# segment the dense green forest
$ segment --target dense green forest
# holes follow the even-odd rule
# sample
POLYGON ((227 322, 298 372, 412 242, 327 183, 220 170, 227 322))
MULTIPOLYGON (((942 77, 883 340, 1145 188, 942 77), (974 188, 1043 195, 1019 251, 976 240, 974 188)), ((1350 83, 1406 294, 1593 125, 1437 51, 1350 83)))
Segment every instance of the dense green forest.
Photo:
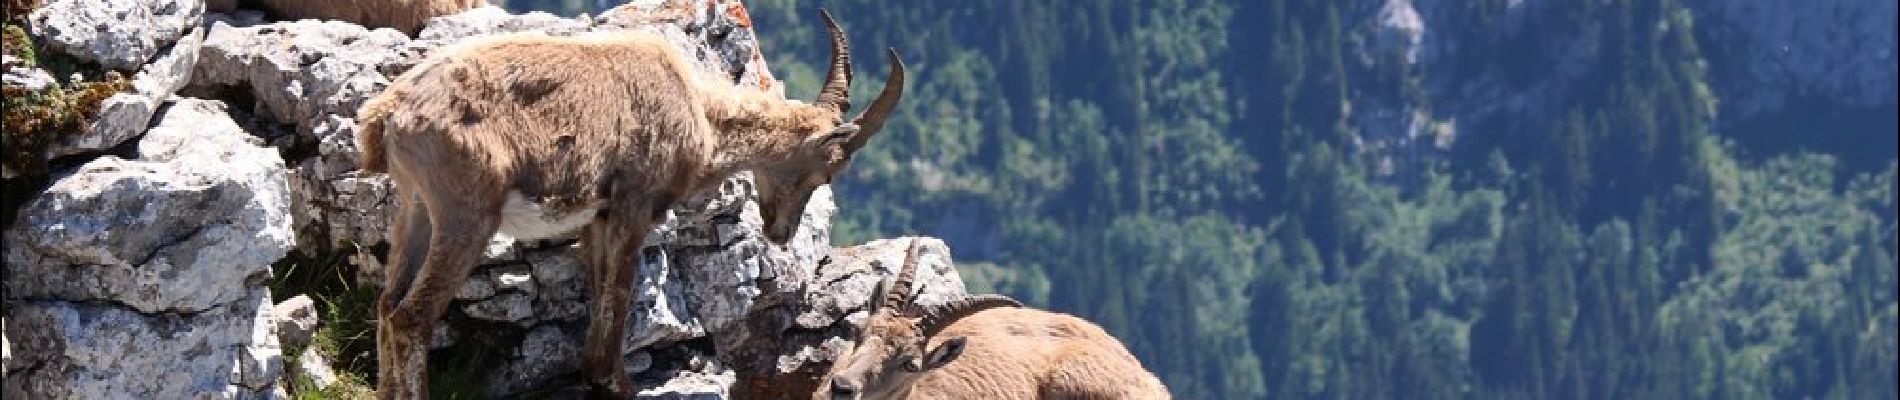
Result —
MULTIPOLYGON (((1430 34, 1459 45, 1419 62, 1380 20, 1382 2, 1251 0, 1026 1, 974 0, 928 2, 758 0, 747 2, 775 72, 797 97, 814 94, 825 52, 815 10, 826 6, 839 16, 857 50, 858 96, 873 96, 887 65, 871 49, 895 47, 912 67, 911 85, 897 117, 838 184, 838 244, 909 233, 945 237, 974 290, 1003 292, 1046 308, 1085 316, 1115 333, 1182 398, 1898 398, 1894 104, 1846 111, 1825 103, 1802 105, 1720 132, 1726 37, 1698 30, 1696 8, 1679 0, 1532 2, 1481 0, 1433 4, 1430 34)), ((512 1, 511 7, 570 13, 599 10, 597 1, 512 1)))

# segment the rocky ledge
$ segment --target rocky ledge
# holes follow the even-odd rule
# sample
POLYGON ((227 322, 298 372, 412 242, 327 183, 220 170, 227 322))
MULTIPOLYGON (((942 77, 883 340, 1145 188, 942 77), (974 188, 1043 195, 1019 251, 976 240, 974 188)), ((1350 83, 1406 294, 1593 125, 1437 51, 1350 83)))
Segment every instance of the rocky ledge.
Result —
MULTIPOLYGON (((267 21, 260 12, 206 13, 203 0, 141 0, 134 3, 54 0, 28 17, 33 37, 55 51, 133 76, 133 90, 107 99, 97 120, 48 151, 56 169, 47 186, 20 207, 15 223, 6 229, 5 392, 7 398, 285 398, 292 374, 322 385, 337 379, 313 348, 286 367, 283 348, 308 344, 319 307, 301 295, 275 305, 267 285, 289 258, 342 260, 352 284, 377 285, 391 205, 386 177, 356 170, 355 108, 396 76, 441 46, 480 36, 527 30, 559 35, 590 31, 638 29, 658 33, 680 47, 703 72, 728 76, 735 85, 784 95, 764 63, 744 8, 734 0, 647 0, 595 15, 568 19, 542 13, 512 14, 491 6, 435 19, 414 38, 390 29, 368 29, 340 21, 267 21)), ((836 249, 828 241, 834 208, 828 188, 815 193, 793 243, 777 247, 764 242, 751 176, 741 174, 673 209, 645 246, 627 344, 630 372, 653 398, 805 397, 878 283, 893 274, 911 240, 884 240, 836 249)), ((438 359, 478 351, 490 360, 479 373, 486 394, 500 397, 575 392, 586 293, 572 241, 518 242, 500 235, 460 293, 436 342, 438 359)), ((943 242, 914 237, 923 244, 921 302, 941 301, 965 291, 943 242)), ((24 65, 7 76, 42 76, 24 65)), ((8 79, 9 86, 45 80, 8 79)))

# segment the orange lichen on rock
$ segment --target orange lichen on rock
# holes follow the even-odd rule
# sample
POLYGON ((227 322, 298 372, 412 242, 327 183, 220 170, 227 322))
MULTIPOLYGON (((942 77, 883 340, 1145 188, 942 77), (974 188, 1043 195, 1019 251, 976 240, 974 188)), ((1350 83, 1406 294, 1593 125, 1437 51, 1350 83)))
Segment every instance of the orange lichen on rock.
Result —
POLYGON ((752 22, 746 9, 743 4, 736 2, 727 4, 726 13, 734 20, 737 25, 748 29, 752 28, 752 22))

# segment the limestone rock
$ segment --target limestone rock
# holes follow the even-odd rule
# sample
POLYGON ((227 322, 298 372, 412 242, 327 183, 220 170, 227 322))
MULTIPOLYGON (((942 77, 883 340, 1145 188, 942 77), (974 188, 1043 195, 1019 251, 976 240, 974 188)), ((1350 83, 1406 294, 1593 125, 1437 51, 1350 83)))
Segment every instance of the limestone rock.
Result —
POLYGON ((482 320, 498 322, 521 322, 534 314, 531 296, 520 293, 506 293, 464 306, 463 310, 468 316, 482 320))
POLYGON ((310 344, 320 321, 314 301, 306 295, 298 295, 273 306, 271 312, 275 322, 275 327, 280 343, 287 347, 293 348, 302 347, 310 344))
POLYGON ((569 333, 558 327, 549 325, 535 328, 527 333, 510 355, 511 360, 501 365, 490 375, 501 379, 489 379, 488 392, 496 394, 507 394, 518 393, 534 387, 561 374, 579 370, 579 351, 583 336, 569 333))
POLYGON ((249 93, 253 102, 236 106, 251 109, 263 119, 292 126, 297 134, 291 141, 315 141, 318 155, 295 162, 291 178, 295 224, 303 240, 298 247, 314 253, 338 241, 370 246, 382 242, 392 210, 386 200, 390 191, 385 177, 365 177, 354 171, 357 160, 354 114, 361 102, 388 85, 384 67, 410 58, 403 50, 409 39, 393 29, 372 30, 344 22, 307 20, 254 25, 225 18, 213 18, 187 93, 218 93, 232 88, 249 93))
POLYGON ((399 50, 409 40, 394 30, 371 30, 352 24, 334 21, 301 20, 297 21, 239 27, 220 21, 211 23, 192 77, 193 86, 234 86, 248 88, 255 99, 259 114, 281 123, 298 124, 302 132, 308 132, 321 117, 328 115, 352 116, 362 100, 382 89, 389 82, 377 67, 405 57, 399 50))
POLYGON ((193 314, 163 313, 149 314, 125 307, 103 303, 37 300, 16 302, 8 313, 8 322, 18 328, 13 331, 21 362, 35 365, 9 375, 4 387, 10 398, 127 398, 268 398, 281 371, 281 352, 268 330, 268 296, 260 286, 249 291, 245 297, 193 314))
POLYGON ((4 77, 0 77, 0 85, 11 88, 16 87, 29 92, 36 92, 50 88, 56 85, 54 78, 46 70, 25 66, 23 62, 11 55, 4 55, 4 61, 0 63, 4 65, 4 77))
POLYGON ((340 377, 329 365, 328 357, 314 347, 308 347, 298 356, 296 364, 291 367, 290 374, 293 378, 302 378, 307 380, 313 388, 318 389, 326 388, 341 381, 340 377))
POLYGON ((465 281, 463 286, 458 291, 455 297, 459 300, 479 300, 488 298, 496 294, 496 290, 493 283, 482 274, 473 274, 465 281))
POLYGON ((111 148, 142 133, 159 107, 161 99, 151 96, 135 93, 117 93, 100 103, 98 117, 90 123, 83 134, 72 135, 48 148, 48 157, 57 157, 91 151, 97 151, 111 148))
POLYGON ((116 94, 101 103, 99 116, 80 134, 67 136, 47 149, 49 158, 110 149, 144 132, 154 116, 160 104, 190 81, 192 68, 198 57, 198 51, 203 41, 204 29, 194 28, 161 54, 152 63, 144 65, 132 79, 134 92, 116 94))
POLYGON ((809 394, 815 389, 820 376, 843 347, 843 341, 853 324, 865 317, 865 308, 878 282, 893 279, 906 255, 912 239, 916 239, 921 246, 914 294, 919 304, 937 304, 967 293, 943 242, 933 238, 898 238, 873 241, 859 246, 838 249, 825 260, 812 264, 808 286, 801 290, 772 296, 745 318, 742 328, 725 334, 744 337, 738 340, 724 339, 720 359, 737 374, 733 396, 740 398, 779 398, 809 394))
POLYGON ((189 33, 180 37, 176 43, 164 51, 152 62, 143 66, 133 77, 134 90, 140 94, 163 98, 176 92, 189 84, 205 38, 206 29, 202 27, 194 27, 189 33))
POLYGON ((635 398, 645 400, 721 400, 729 398, 728 391, 734 380, 733 374, 728 372, 715 374, 695 373, 682 373, 656 387, 640 391, 635 398))
POLYGON ((108 68, 134 72, 203 21, 204 0, 99 1, 95 0, 50 0, 29 15, 28 20, 33 34, 49 47, 83 60, 96 62, 108 68))
POLYGON ((242 298, 269 274, 268 266, 285 255, 292 241, 287 213, 288 193, 282 161, 274 151, 258 146, 224 114, 222 103, 187 99, 169 105, 138 146, 139 159, 127 160, 112 156, 101 157, 56 180, 51 187, 23 207, 17 223, 5 233, 10 277, 5 283, 9 297, 82 301, 96 300, 122 304, 147 313, 167 311, 198 312, 242 298))
POLYGON ((580 20, 563 18, 543 12, 512 14, 499 7, 487 6, 433 19, 416 37, 420 47, 432 48, 476 37, 501 33, 533 31, 561 35, 588 31, 592 24, 580 20))

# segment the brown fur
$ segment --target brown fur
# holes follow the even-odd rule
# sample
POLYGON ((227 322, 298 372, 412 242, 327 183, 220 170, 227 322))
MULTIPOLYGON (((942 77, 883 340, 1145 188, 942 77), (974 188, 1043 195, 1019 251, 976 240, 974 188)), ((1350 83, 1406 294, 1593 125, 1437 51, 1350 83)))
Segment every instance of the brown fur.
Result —
POLYGON ((968 338, 968 343, 957 360, 924 375, 912 386, 908 399, 1032 399, 1055 398, 1084 399, 1163 399, 1169 397, 1164 385, 1113 337, 1094 324, 1070 315, 1026 308, 994 308, 958 320, 931 339, 931 346, 941 345, 944 339, 959 336, 968 338))
POLYGON ((814 398, 825 399, 849 397, 858 399, 1170 399, 1166 387, 1112 336, 1094 324, 1070 315, 1022 307, 1003 296, 987 295, 971 297, 979 300, 928 309, 907 303, 909 281, 915 262, 909 259, 886 300, 872 303, 873 310, 851 350, 835 362, 814 398))
POLYGON ((370 172, 387 172, 387 167, 382 146, 383 138, 383 122, 396 104, 396 96, 378 96, 367 99, 358 111, 358 142, 361 152, 360 169, 370 172))
POLYGON ((321 19, 345 21, 373 28, 389 27, 413 35, 419 32, 431 18, 452 14, 486 5, 488 0, 210 0, 207 4, 209 11, 229 13, 239 8, 254 8, 264 11, 279 20, 321 19))
MULTIPOLYGON (((624 398, 632 394, 620 357, 634 271, 645 236, 677 199, 714 185, 740 170, 755 170, 768 239, 782 245, 789 237, 812 190, 827 182, 847 164, 853 150, 876 131, 901 94, 902 70, 894 55, 892 78, 877 104, 849 124, 841 119, 844 107, 788 101, 755 90, 738 88, 721 77, 702 77, 672 44, 647 32, 630 31, 557 37, 531 33, 496 36, 447 47, 394 80, 389 88, 359 109, 362 168, 390 174, 402 214, 393 222, 386 286, 378 303, 380 392, 386 398, 426 398, 426 348, 433 327, 500 224, 506 196, 513 192, 558 212, 598 208, 600 212, 580 230, 582 258, 593 274, 589 325, 581 363, 600 394, 624 398)), ((844 50, 841 36, 833 29, 837 50, 844 50)))

